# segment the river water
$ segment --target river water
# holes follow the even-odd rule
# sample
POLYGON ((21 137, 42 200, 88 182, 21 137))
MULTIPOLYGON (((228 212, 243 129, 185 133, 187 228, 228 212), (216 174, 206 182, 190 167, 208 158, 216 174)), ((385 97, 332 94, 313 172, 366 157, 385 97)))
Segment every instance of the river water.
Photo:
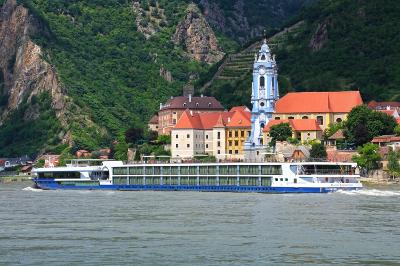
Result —
POLYGON ((256 194, 188 192, 126 192, 86 191, 42 191, 29 188, 29 183, 0 184, 0 265, 192 265, 211 265, 320 264, 345 264, 356 263, 374 265, 400 265, 400 188, 368 188, 360 192, 339 192, 328 194, 256 194))

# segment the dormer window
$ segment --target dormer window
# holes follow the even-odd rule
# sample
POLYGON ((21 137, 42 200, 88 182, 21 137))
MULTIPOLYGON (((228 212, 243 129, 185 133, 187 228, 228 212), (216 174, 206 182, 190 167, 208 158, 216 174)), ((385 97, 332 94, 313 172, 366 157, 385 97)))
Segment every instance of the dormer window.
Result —
POLYGON ((210 106, 212 105, 209 101, 208 106, 208 107, 212 107, 210 106))
POLYGON ((196 103, 196 107, 199 107, 199 103, 196 103))
POLYGON ((183 103, 183 107, 186 107, 187 104, 185 103, 183 103))

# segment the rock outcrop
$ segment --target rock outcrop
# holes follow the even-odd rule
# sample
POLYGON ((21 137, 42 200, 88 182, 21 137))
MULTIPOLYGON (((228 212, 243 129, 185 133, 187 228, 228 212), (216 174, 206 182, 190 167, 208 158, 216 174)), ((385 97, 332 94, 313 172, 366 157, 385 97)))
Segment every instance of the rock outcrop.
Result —
POLYGON ((318 24, 317 28, 314 34, 311 39, 309 44, 309 48, 314 52, 316 52, 322 49, 322 48, 328 40, 328 27, 327 23, 320 23, 322 24, 318 24))
MULTIPOLYGON (((47 92, 51 95, 52 107, 55 111, 62 124, 66 125, 67 123, 65 116, 67 98, 59 81, 54 67, 44 60, 41 48, 31 40, 30 36, 45 30, 39 21, 29 13, 28 9, 22 6, 17 4, 16 0, 7 0, 4 4, 0 11, 0 68, 4 81, 3 87, 0 95, 7 97, 7 101, 3 102, 0 108, 0 126, 8 118, 12 111, 16 110, 21 103, 25 102, 30 103, 32 96, 47 92)), ((38 117, 37 108, 33 107, 27 109, 24 119, 29 120, 33 120, 38 117)))
POLYGON ((202 14, 198 7, 194 4, 190 4, 186 10, 187 14, 179 24, 173 37, 174 43, 182 46, 190 57, 195 60, 211 64, 219 61, 223 58, 224 54, 218 45, 217 39, 212 29, 202 14))
POLYGON ((140 1, 136 0, 133 3, 133 10, 136 16, 136 22, 137 30, 143 34, 146 39, 148 39, 155 34, 162 28, 168 24, 166 17, 164 13, 164 9, 160 8, 160 7, 157 1, 152 2, 154 6, 150 5, 147 6, 147 10, 141 7, 140 1))

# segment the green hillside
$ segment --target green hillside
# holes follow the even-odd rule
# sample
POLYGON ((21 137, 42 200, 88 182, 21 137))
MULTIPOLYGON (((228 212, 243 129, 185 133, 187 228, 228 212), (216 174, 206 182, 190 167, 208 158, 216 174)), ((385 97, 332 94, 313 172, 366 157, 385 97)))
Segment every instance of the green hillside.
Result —
MULTIPOLYGON (((176 27, 184 16, 187 5, 193 1, 183 0, 141 0, 139 4, 145 15, 139 25, 146 27, 150 24, 157 30, 148 39, 139 31, 136 22, 137 14, 134 10, 134 0, 79 0, 75 1, 61 0, 18 0, 36 16, 46 28, 46 33, 33 36, 34 41, 42 47, 45 53, 44 59, 54 65, 62 84, 68 95, 80 110, 70 110, 73 122, 68 129, 75 144, 75 149, 81 148, 92 150, 109 145, 110 141, 130 127, 144 127, 152 114, 158 110, 159 104, 173 95, 179 95, 183 86, 189 81, 189 77, 198 76, 207 72, 211 66, 188 59, 182 47, 176 47, 171 39, 176 27), (161 66, 172 73, 173 81, 169 82, 159 75, 161 66), (83 114, 96 124, 89 125, 78 117, 83 114)), ((224 16, 232 18, 243 13, 251 26, 266 27, 279 25, 290 16, 297 12, 305 0, 292 0, 238 1, 242 4, 234 9, 223 0, 213 2, 220 7, 224 16), (277 19, 266 21, 257 8, 257 2, 268 12, 277 19), (252 16, 255 11, 258 15, 252 16)), ((48 126, 40 131, 41 136, 48 136, 31 143, 22 136, 30 136, 31 125, 21 117, 22 113, 18 111, 0 127, 0 137, 9 140, 13 132, 20 131, 20 137, 14 138, 12 142, 1 142, 0 156, 8 156, 27 153, 32 153, 45 146, 56 148, 60 130, 59 125, 47 130, 48 126)), ((210 22, 216 32, 220 47, 226 52, 232 51, 238 47, 239 38, 233 38, 240 29, 233 28, 233 23, 220 28, 210 22)), ((56 118, 50 111, 40 116, 40 121, 46 122, 56 118)), ((7 95, 0 95, 6 101, 7 95)), ((200 4, 208 1, 196 1, 200 4)), ((251 38, 251 33, 245 37, 251 38)))
MULTIPOLYGON (((285 27, 279 37, 280 41, 272 40, 272 50, 277 56, 277 62, 279 67, 281 96, 288 91, 318 91, 359 89, 365 101, 373 99, 380 100, 400 100, 400 48, 398 44, 400 40, 399 30, 400 26, 400 6, 396 0, 381 1, 367 0, 363 1, 343 0, 319 1, 305 10, 290 24, 285 27), (297 25, 295 30, 286 32, 293 24, 297 25)), ((251 77, 247 76, 223 81, 225 73, 212 83, 205 91, 228 101, 231 105, 247 103, 241 96, 250 94, 251 77)), ((228 67, 229 72, 233 65, 240 67, 243 63, 239 56, 239 60, 234 60, 228 67)), ((254 58, 249 56, 245 65, 250 67, 254 58)))

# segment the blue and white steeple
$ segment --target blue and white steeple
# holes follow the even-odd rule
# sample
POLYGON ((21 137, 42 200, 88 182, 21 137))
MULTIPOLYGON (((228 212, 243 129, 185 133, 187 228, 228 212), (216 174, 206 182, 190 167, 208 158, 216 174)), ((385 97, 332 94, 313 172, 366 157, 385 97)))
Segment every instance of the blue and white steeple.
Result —
POLYGON ((255 55, 255 59, 253 69, 252 93, 251 97, 252 109, 252 118, 251 116, 252 127, 251 134, 245 144, 247 149, 251 149, 251 147, 258 147, 263 145, 262 140, 262 131, 265 125, 272 119, 272 115, 275 109, 275 103, 279 98, 278 75, 278 70, 274 55, 272 55, 265 39, 260 50, 255 55))

